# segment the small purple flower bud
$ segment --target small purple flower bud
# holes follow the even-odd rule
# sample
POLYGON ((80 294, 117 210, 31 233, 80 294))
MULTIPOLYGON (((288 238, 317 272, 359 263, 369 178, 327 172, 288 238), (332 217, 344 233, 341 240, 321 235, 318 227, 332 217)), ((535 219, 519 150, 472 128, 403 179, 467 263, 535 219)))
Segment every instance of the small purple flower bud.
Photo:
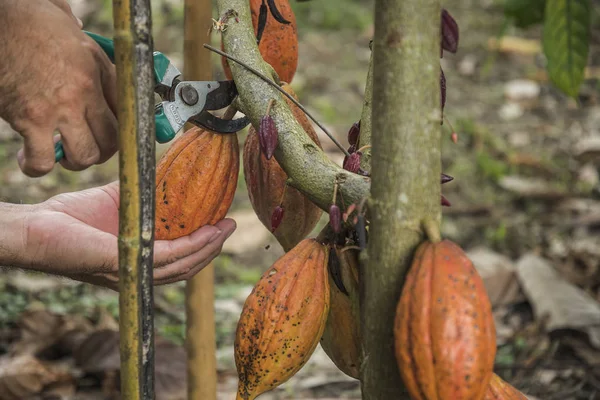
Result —
POLYGON ((273 211, 271 219, 271 226, 272 224, 271 232, 273 232, 277 229, 281 222, 283 218, 284 214, 284 208, 281 206, 277 206, 273 211))
POLYGON ((441 205, 444 206, 450 207, 451 205, 451 204, 442 194, 441 197, 441 205))
POLYGON ((459 28, 457 23, 455 20, 446 9, 442 9, 441 18, 441 27, 442 45, 442 49, 448 51, 452 53, 456 53, 458 47, 459 37, 459 28))
POLYGON ((360 160, 362 153, 360 152, 354 152, 348 157, 346 159, 343 165, 344 169, 357 174, 360 168, 360 160))
POLYGON ((278 143, 278 132, 276 127, 274 121, 270 115, 266 115, 261 118, 258 134, 260 146, 262 152, 265 156, 267 160, 270 160, 278 143))
POLYGON ((355 122, 350 129, 348 133, 348 142, 352 145, 356 145, 358 141, 358 139, 360 132, 360 127, 359 122, 355 122))
POLYGON ((453 180, 454 179, 453 177, 443 173, 441 175, 441 184, 444 184, 449 182, 453 180))
POLYGON ((341 212, 340 208, 336 204, 332 204, 330 207, 329 212, 329 221, 330 225, 335 233, 339 233, 341 230, 341 212))

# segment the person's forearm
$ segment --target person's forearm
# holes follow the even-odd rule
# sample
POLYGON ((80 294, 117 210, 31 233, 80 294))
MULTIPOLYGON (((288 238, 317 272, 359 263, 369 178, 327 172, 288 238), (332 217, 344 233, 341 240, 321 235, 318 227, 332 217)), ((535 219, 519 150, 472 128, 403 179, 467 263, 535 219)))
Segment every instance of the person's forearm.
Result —
POLYGON ((33 210, 34 206, 28 205, 5 203, 0 202, 0 265, 10 267, 12 266, 25 267, 26 252, 25 248, 26 244, 26 221, 27 217, 33 210))

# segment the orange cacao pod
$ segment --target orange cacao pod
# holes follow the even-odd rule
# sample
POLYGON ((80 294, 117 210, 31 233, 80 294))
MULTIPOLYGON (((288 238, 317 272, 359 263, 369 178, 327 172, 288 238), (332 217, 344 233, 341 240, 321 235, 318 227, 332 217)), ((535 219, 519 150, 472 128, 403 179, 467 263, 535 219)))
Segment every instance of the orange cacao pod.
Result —
POLYGON ((314 351, 324 330, 329 308, 329 286, 327 272, 328 247, 321 244, 314 239, 306 239, 281 257, 263 274, 246 300, 237 327, 234 346, 236 366, 239 378, 237 399, 252 400, 261 394, 282 384, 294 375, 308 360, 314 351))
POLYGON ((491 305, 482 280, 472 263, 460 247, 448 239, 437 243, 425 241, 417 249, 397 306, 394 330, 395 338, 395 353, 402 378, 413 400, 482 400, 492 375, 496 349, 496 337, 491 305))
MULTIPOLYGON (((298 59, 298 42, 296 18, 288 0, 273 0, 280 13, 290 24, 284 24, 277 22, 269 10, 267 13, 267 18, 265 27, 258 47, 264 61, 271 65, 278 75, 281 81, 291 83, 297 69, 298 59)), ((259 11, 263 0, 250 0, 251 17, 255 36, 258 34, 258 25, 259 11)), ((221 61, 227 79, 232 79, 232 74, 227 59, 222 56, 221 61)), ((223 44, 221 41, 221 48, 223 51, 223 44)))
POLYGON ((213 224, 224 218, 232 203, 237 185, 239 169, 239 150, 237 134, 219 134, 193 126, 177 138, 161 157, 156 168, 156 228, 155 235, 156 239, 174 239, 188 234, 207 224, 213 224))
POLYGON ((484 400, 527 400, 526 396, 511 385, 500 378, 497 374, 493 374, 491 379, 488 385, 485 395, 484 400))
MULTIPOLYGON (((252 125, 248 132, 243 152, 244 176, 252 206, 259 219, 266 228, 271 230, 272 215, 275 207, 279 206, 282 199, 285 213, 281 222, 273 234, 286 252, 308 235, 315 227, 319 221, 323 211, 296 189, 286 185, 287 175, 274 157, 268 160, 261 151, 257 131, 252 125)), ((317 135, 304 113, 294 104, 289 99, 285 98, 296 119, 316 145, 322 148, 317 135)), ((281 87, 288 93, 297 98, 289 85, 285 84, 281 87)))
POLYGON ((329 275, 330 297, 330 308, 326 326, 321 339, 321 347, 338 368, 348 376, 359 379, 360 356, 361 350, 359 317, 358 272, 358 252, 353 250, 347 250, 343 252, 337 247, 334 255, 339 261, 341 280, 348 294, 342 292, 335 283, 331 274, 331 267, 329 275))

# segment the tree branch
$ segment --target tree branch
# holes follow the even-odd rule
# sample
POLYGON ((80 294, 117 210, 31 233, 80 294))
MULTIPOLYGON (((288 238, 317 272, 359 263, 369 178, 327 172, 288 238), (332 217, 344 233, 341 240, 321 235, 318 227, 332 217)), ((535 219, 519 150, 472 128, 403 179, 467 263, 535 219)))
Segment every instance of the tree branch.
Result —
POLYGON ((427 218, 438 225, 441 218, 440 203, 441 146, 439 75, 440 33, 440 0, 375 0, 375 35, 373 45, 373 90, 372 115, 378 116, 372 120, 372 151, 375 156, 371 159, 372 197, 368 205, 370 219, 367 266, 361 269, 360 284, 362 353, 361 378, 362 398, 370 400, 392 399, 408 399, 395 359, 393 330, 396 307, 415 248, 423 240, 422 221, 427 218))
MULTIPOLYGON (((304 194, 319 207, 327 212, 332 201, 334 181, 343 182, 339 188, 346 205, 357 203, 369 194, 370 179, 344 170, 331 161, 322 150, 316 146, 295 119, 290 109, 280 93, 253 73, 236 62, 230 62, 231 72, 239 91, 238 107, 250 120, 253 126, 258 127, 270 99, 274 99, 276 103, 270 113, 279 132, 278 144, 274 156, 290 179, 290 184, 304 194)), ((227 22, 227 27, 222 34, 224 50, 244 63, 268 76, 273 75, 273 70, 262 58, 257 46, 251 19, 249 3, 247 0, 216 0, 220 16, 230 9, 237 12, 239 23, 232 17, 227 22)))

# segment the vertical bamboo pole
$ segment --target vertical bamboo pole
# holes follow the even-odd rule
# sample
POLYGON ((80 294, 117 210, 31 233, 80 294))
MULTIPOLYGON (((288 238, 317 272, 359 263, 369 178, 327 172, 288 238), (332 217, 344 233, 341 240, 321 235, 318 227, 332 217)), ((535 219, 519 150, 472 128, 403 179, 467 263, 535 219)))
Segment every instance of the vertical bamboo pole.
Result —
MULTIPOLYGON (((186 343, 188 359, 187 366, 188 400, 217 400, 217 383, 216 340, 214 306, 214 265, 211 263, 186 283, 186 343)), ((184 19, 184 80, 212 80, 211 53, 203 47, 203 43, 208 40, 207 33, 212 23, 212 0, 185 0, 184 19)))
POLYGON ((154 399, 153 295, 152 269, 153 265, 155 158, 155 143, 153 97, 153 69, 150 0, 113 0, 115 59, 117 71, 119 136, 120 207, 119 214, 119 283, 121 382, 121 395, 124 400, 154 399))
POLYGON ((361 369, 362 398, 366 400, 409 399, 402 382, 395 359, 393 330, 396 307, 415 248, 424 238, 421 227, 424 219, 429 218, 438 223, 441 219, 440 201, 441 145, 439 72, 440 68, 440 0, 375 0, 375 30, 373 51, 372 152, 372 170, 371 199, 369 203, 370 223, 367 266, 361 269, 361 334, 363 341, 363 359, 361 369))

